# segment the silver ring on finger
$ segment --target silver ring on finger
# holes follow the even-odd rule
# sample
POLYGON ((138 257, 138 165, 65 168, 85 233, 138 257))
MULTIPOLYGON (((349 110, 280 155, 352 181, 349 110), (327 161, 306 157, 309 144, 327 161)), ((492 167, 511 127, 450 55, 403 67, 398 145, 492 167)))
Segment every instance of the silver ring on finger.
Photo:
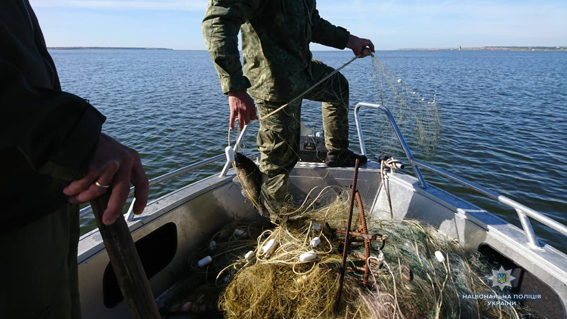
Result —
POLYGON ((95 185, 101 188, 104 188, 105 189, 110 187, 110 185, 108 185, 102 184, 97 181, 95 181, 95 185))

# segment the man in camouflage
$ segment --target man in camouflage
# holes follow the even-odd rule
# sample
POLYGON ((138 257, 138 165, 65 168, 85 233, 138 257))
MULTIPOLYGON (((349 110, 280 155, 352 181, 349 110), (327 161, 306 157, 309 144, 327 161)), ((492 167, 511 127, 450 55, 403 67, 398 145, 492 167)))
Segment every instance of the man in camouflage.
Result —
MULTIPOLYGON (((251 121, 257 119, 255 101, 261 118, 285 104, 289 103, 284 109, 262 120, 258 134, 257 141, 261 154, 260 169, 263 174, 262 196, 264 203, 272 212, 275 208, 273 204, 290 198, 290 187, 289 174, 298 160, 300 129, 301 99, 294 102, 289 102, 333 71, 331 67, 313 59, 308 44, 314 42, 339 49, 350 48, 356 56, 365 57, 375 51, 371 40, 358 38, 343 28, 335 26, 320 17, 314 0, 244 0, 240 1, 220 0, 210 0, 202 25, 202 29, 206 45, 219 76, 223 93, 227 94, 231 113, 229 125, 233 130, 236 118, 241 129, 251 121), (240 61, 238 41, 239 30, 242 38, 242 65, 240 61)), ((304 96, 304 98, 322 102, 323 122, 325 144, 329 152, 326 160, 327 166, 353 166, 357 158, 364 164, 367 158, 348 151, 348 121, 349 93, 348 82, 342 74, 337 73, 304 96)))

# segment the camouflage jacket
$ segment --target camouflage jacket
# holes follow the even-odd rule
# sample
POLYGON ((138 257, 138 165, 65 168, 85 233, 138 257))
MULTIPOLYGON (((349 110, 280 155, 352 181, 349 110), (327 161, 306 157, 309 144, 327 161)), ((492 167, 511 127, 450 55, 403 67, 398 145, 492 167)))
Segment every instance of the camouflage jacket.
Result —
POLYGON ((270 101, 288 101, 307 89, 311 81, 310 65, 312 57, 309 47, 310 41, 340 49, 344 49, 348 41, 350 33, 342 27, 335 26, 320 17, 314 0, 210 0, 202 25, 202 29, 206 45, 219 76, 223 93, 234 91, 246 91, 255 98, 270 101), (238 44, 238 33, 240 28, 242 39, 242 63, 241 65, 238 44))

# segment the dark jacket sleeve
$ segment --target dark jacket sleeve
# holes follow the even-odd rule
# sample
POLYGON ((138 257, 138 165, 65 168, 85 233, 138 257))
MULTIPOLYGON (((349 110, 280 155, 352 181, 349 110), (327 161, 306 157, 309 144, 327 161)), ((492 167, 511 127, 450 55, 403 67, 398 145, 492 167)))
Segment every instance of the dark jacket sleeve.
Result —
POLYGON ((30 86, 16 67, 0 57, 0 150, 12 148, 17 148, 33 169, 41 173, 48 174, 55 178, 70 180, 75 179, 85 172, 96 147, 105 117, 86 101, 74 95, 56 90, 34 87, 30 86))
POLYGON ((259 1, 255 0, 241 1, 211 0, 205 14, 202 24, 202 31, 206 46, 219 76, 223 94, 233 91, 246 91, 250 86, 250 82, 243 74, 238 45, 238 33, 242 24, 252 18, 259 5, 259 1))
POLYGON ((312 41, 321 44, 343 50, 347 45, 350 34, 347 30, 341 27, 337 27, 326 20, 320 17, 318 10, 315 9, 312 16, 312 41))

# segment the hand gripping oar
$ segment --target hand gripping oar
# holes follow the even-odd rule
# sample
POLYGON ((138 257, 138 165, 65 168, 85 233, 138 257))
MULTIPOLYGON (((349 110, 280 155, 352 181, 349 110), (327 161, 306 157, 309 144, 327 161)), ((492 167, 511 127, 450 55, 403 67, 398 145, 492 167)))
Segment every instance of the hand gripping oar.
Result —
POLYGON ((107 207, 110 194, 110 188, 106 193, 91 202, 97 225, 101 234, 109 257, 125 301, 132 319, 144 318, 153 319, 157 319, 161 318, 148 281, 124 217, 121 214, 112 225, 105 225, 102 221, 102 216, 107 207))

